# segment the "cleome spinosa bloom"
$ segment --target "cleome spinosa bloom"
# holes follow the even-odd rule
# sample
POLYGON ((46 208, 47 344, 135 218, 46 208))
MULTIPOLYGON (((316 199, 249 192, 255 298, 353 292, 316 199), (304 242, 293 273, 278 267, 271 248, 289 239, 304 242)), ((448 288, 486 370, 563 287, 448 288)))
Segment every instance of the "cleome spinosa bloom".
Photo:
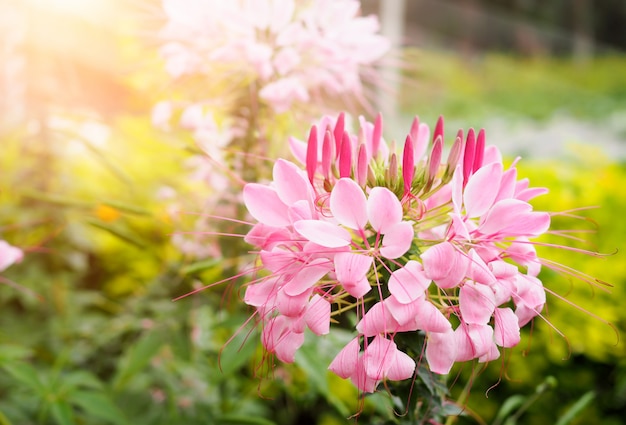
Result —
POLYGON ((281 158, 275 162, 271 184, 249 183, 243 189, 243 202, 256 222, 244 239, 258 251, 259 277, 246 287, 244 302, 253 307, 262 326, 262 344, 282 362, 293 362, 298 348, 303 344, 307 327, 315 335, 329 334, 331 322, 338 316, 353 311, 358 315, 354 338, 336 356, 328 368, 342 378, 350 379, 362 392, 373 392, 382 380, 403 380, 414 376, 416 361, 395 342, 399 334, 419 333, 425 340, 425 358, 432 373, 447 374, 455 363, 476 359, 481 363, 499 358, 501 348, 513 347, 520 342, 520 328, 542 313, 547 293, 537 276, 542 266, 531 240, 549 231, 550 214, 533 210, 528 201, 548 190, 529 187, 529 180, 517 178, 516 162, 505 170, 498 148, 485 145, 485 131, 458 131, 447 158, 443 158, 443 118, 439 118, 431 140, 429 127, 415 118, 401 152, 395 152, 382 137, 382 116, 371 123, 361 119, 357 135, 346 131, 343 113, 336 119, 325 117, 311 128, 307 142, 290 139, 292 152, 302 166, 281 158))

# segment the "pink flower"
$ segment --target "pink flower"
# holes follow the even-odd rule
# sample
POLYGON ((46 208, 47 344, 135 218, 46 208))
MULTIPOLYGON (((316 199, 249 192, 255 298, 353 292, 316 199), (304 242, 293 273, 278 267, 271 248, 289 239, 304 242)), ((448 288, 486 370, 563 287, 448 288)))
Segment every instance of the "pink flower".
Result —
POLYGON ((9 244, 5 240, 0 240, 0 272, 5 270, 13 264, 21 262, 23 258, 23 251, 20 249, 9 244))
POLYGON ((364 70, 386 53, 390 46, 389 41, 380 35, 378 22, 375 16, 359 17, 359 2, 355 0, 325 0, 313 2, 297 2, 293 0, 261 0, 253 2, 226 2, 214 0, 162 0, 167 21, 160 35, 164 43, 160 52, 166 62, 166 69, 174 79, 191 74, 202 75, 212 79, 218 78, 229 79, 236 73, 260 88, 260 97, 279 112, 286 111, 294 103, 306 102, 324 95, 351 95, 362 99, 362 80, 365 76, 364 70))
POLYGON ((345 115, 335 118, 325 117, 311 129, 307 143, 291 139, 292 151, 303 167, 282 159, 275 162, 271 184, 248 183, 243 190, 244 203, 256 222, 245 239, 258 248, 261 276, 247 286, 244 301, 256 309, 263 331, 262 341, 266 349, 284 361, 293 361, 307 327, 317 336, 332 332, 331 321, 336 314, 356 314, 355 338, 336 354, 328 369, 345 379, 349 379, 363 392, 374 392, 381 381, 409 379, 415 371, 415 362, 396 341, 399 333, 418 332, 425 334, 425 359, 433 373, 448 374, 455 363, 473 360, 485 362, 499 358, 501 348, 511 348, 520 342, 520 328, 540 314, 546 302, 545 290, 537 275, 542 264, 530 240, 548 231, 550 215, 533 210, 527 199, 546 191, 530 189, 527 181, 517 181, 516 164, 505 170, 498 150, 485 145, 484 132, 469 132, 465 142, 459 135, 446 162, 442 162, 443 119, 438 121, 429 155, 424 137, 430 130, 415 120, 401 152, 390 151, 382 137, 382 117, 373 124, 361 121, 358 137, 346 130, 345 115))

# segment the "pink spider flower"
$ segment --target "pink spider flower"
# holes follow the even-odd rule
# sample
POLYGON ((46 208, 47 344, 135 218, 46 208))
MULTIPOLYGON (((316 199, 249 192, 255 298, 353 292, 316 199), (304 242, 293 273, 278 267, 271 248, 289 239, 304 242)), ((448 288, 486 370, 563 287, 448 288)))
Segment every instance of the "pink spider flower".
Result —
POLYGON ((294 0, 222 1, 214 0, 163 0, 163 7, 167 20, 160 34, 164 43, 160 50, 167 70, 174 79, 189 75, 206 76, 212 83, 218 74, 232 80, 251 81, 259 88, 259 97, 278 112, 288 111, 293 103, 309 102, 323 95, 351 95, 362 101, 363 94, 362 79, 373 73, 371 65, 385 54, 390 46, 389 41, 378 33, 379 25, 376 16, 359 16, 360 3, 355 0, 320 0, 313 2, 301 2, 294 0))
POLYGON ((350 380, 363 392, 373 392, 382 381, 408 379, 415 373, 416 361, 397 340, 398 334, 413 333, 424 336, 423 353, 432 373, 448 374, 455 363, 474 360, 485 362, 499 358, 501 349, 513 347, 520 342, 520 329, 540 314, 546 302, 546 291, 538 276, 541 264, 531 240, 549 230, 550 214, 534 211, 528 200, 547 191, 529 187, 527 180, 517 180, 516 161, 506 171, 497 148, 485 145, 484 131, 468 131, 466 139, 459 130, 446 160, 443 154, 443 119, 439 119, 430 142, 430 128, 415 118, 401 152, 393 152, 382 137, 382 116, 372 124, 361 119, 358 134, 349 133, 345 115, 324 118, 311 129, 307 142, 290 139, 291 148, 300 165, 281 159, 275 162, 271 184, 248 183, 243 190, 243 201, 256 222, 245 239, 257 248, 259 276, 247 286, 244 301, 254 308, 263 328, 261 340, 266 350, 286 362, 293 362, 308 329, 317 336, 331 332, 332 317, 342 314, 357 314, 354 339, 338 352, 328 368, 339 376, 350 380))

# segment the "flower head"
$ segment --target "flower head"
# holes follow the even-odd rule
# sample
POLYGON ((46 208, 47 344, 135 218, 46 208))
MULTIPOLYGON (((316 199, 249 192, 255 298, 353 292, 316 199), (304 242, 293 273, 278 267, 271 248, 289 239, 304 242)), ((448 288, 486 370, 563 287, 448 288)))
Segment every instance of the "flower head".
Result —
POLYGON ((188 75, 205 75, 214 78, 218 71, 225 76, 254 81, 260 88, 260 97, 279 112, 287 111, 293 102, 307 102, 322 95, 336 96, 348 94, 362 96, 362 80, 364 68, 380 58, 390 47, 389 41, 378 34, 379 24, 375 16, 359 17, 359 2, 355 0, 323 0, 312 2, 298 2, 294 0, 233 1, 201 0, 162 0, 167 22, 160 35, 164 42, 160 52, 166 62, 166 68, 172 77, 179 78, 188 75))
POLYGON ((440 118, 429 142, 430 129, 415 119, 401 153, 391 151, 382 137, 382 117, 372 124, 361 120, 357 135, 347 132, 343 114, 336 119, 325 117, 311 129, 307 143, 291 139, 292 151, 304 168, 280 158, 275 164, 271 184, 248 183, 242 195, 250 215, 258 221, 245 239, 258 248, 260 266, 267 272, 247 287, 244 301, 256 309, 264 330, 262 340, 266 349, 289 363, 304 340, 304 332, 307 327, 317 336, 330 332, 331 317, 354 310, 358 316, 354 338, 337 356, 328 368, 343 378, 350 378, 361 391, 372 392, 382 380, 400 380, 412 377, 416 363, 395 340, 402 333, 418 333, 424 336, 426 362, 434 373, 447 374, 455 363, 476 359, 482 363, 499 357, 501 348, 514 347, 520 340, 520 328, 540 314, 546 302, 545 289, 537 276, 542 265, 530 240, 549 230, 550 214, 534 211, 528 200, 547 191, 528 187, 527 180, 518 180, 515 162, 507 170, 496 147, 485 145, 485 131, 458 133, 447 160, 443 155, 443 122, 440 118))

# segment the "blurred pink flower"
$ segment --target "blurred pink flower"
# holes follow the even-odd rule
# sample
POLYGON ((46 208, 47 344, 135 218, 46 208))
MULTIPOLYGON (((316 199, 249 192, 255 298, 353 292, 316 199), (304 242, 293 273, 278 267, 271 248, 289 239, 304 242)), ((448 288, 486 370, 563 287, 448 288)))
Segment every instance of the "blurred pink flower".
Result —
POLYGON ((167 22, 160 35, 164 43, 160 50, 168 71, 173 79, 192 74, 205 75, 210 79, 234 77, 255 81, 262 99, 279 112, 284 112, 295 102, 306 102, 323 94, 334 96, 347 94, 361 98, 363 70, 380 58, 389 50, 390 42, 378 33, 379 28, 377 17, 359 17, 359 2, 355 0, 321 0, 310 2, 291 0, 225 1, 209 0, 162 0, 167 22))
POLYGON ((0 240, 0 272, 5 270, 13 264, 21 262, 23 258, 23 251, 20 249, 9 244, 5 240, 0 240))

